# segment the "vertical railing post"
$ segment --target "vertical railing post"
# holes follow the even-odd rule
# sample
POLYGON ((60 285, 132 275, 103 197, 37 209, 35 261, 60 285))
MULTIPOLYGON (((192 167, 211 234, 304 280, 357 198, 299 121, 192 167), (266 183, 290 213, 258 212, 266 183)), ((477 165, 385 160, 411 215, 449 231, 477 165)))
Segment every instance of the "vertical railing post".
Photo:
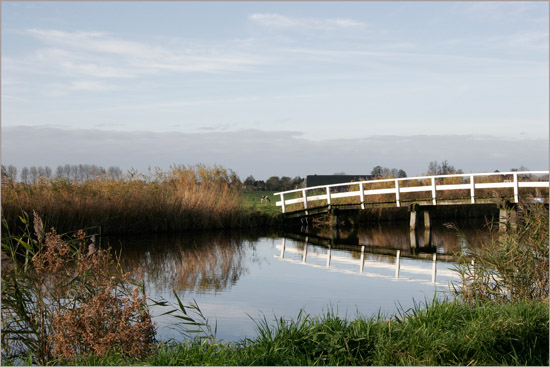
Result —
POLYGON ((304 205, 304 209, 308 209, 308 205, 307 198, 306 190, 304 189, 302 190, 304 205))
POLYGON ((471 203, 474 204, 475 204, 475 190, 474 175, 470 175, 470 189, 471 203))
POLYGON ((361 209, 365 209, 365 205, 364 200, 365 202, 364 195, 364 187, 362 181, 359 185, 360 192, 361 208, 361 209))
POLYGON ((437 204, 436 195, 436 184, 435 177, 433 177, 431 178, 432 188, 432 193, 433 205, 435 205, 437 204))
POLYGON ((514 190, 514 199, 515 203, 518 203, 519 201, 519 191, 518 174, 516 173, 513 174, 514 190))
POLYGON ((329 186, 327 186, 326 189, 327 201, 327 205, 331 206, 331 191, 329 186))
POLYGON ((285 204, 284 195, 283 193, 280 194, 282 205, 282 213, 285 213, 286 212, 286 208, 285 204))
POLYGON ((400 193, 399 180, 395 179, 395 188, 396 202, 396 206, 399 207, 400 207, 400 193))

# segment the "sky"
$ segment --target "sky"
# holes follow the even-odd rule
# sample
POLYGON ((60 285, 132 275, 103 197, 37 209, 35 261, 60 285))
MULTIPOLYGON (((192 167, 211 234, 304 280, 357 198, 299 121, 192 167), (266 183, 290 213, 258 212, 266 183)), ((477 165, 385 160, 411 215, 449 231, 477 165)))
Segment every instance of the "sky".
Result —
POLYGON ((466 172, 504 171, 522 166, 535 170, 549 169, 549 2, 178 2, 25 2, 1 1, 1 83, 2 163, 19 167, 87 163, 146 171, 148 167, 166 169, 175 164, 217 164, 236 171, 240 177, 300 176, 337 173, 367 174, 377 165, 405 170, 410 177, 427 171, 429 161, 447 161, 466 172))

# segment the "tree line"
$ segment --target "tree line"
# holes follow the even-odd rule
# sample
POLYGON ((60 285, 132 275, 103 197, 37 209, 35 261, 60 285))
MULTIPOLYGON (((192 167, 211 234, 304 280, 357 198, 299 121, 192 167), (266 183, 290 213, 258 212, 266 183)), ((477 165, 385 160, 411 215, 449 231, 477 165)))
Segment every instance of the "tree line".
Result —
POLYGON ((304 186, 304 178, 297 176, 293 178, 286 176, 278 177, 280 176, 273 176, 269 177, 266 181, 261 180, 257 180, 251 175, 245 179, 243 183, 246 189, 250 191, 285 191, 300 188, 304 186))
POLYGON ((86 164, 67 164, 57 166, 55 172, 48 166, 39 166, 23 167, 19 173, 19 179, 17 167, 11 165, 6 166, 2 165, 2 180, 8 179, 21 182, 25 184, 32 184, 37 182, 42 178, 48 179, 52 178, 56 178, 80 182, 83 182, 90 179, 107 178, 117 180, 123 178, 123 172, 118 166, 111 166, 106 169, 102 166, 86 164))
MULTIPOLYGON (((57 166, 55 172, 48 166, 39 166, 23 167, 19 173, 15 165, 1 166, 2 180, 18 181, 27 184, 32 184, 37 182, 42 178, 50 179, 55 178, 79 182, 83 182, 90 179, 105 178, 119 180, 124 177, 123 171, 117 166, 111 166, 107 168, 93 164, 66 164, 57 166)), ((251 191, 284 191, 296 189, 304 187, 304 178, 297 176, 293 178, 286 176, 272 176, 265 180, 256 180, 251 174, 243 182, 245 189, 251 191)), ((424 175, 435 175, 462 174, 464 170, 456 168, 446 160, 439 162, 437 160, 429 162, 427 171, 424 175)), ((407 177, 407 173, 402 169, 385 167, 378 165, 372 168, 370 175, 374 178, 385 178, 389 177, 402 178, 407 177)), ((511 171, 527 171, 528 169, 522 165, 520 168, 512 168, 511 171)), ((342 172, 337 174, 346 174, 342 172)))

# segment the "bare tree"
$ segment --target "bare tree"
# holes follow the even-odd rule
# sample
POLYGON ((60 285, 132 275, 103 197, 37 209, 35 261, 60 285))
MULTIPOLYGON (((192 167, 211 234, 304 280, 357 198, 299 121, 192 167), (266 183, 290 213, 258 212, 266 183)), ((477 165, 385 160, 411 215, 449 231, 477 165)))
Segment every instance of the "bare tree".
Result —
POLYGON ((113 179, 118 180, 122 178, 122 171, 119 167, 111 166, 110 166, 107 171, 107 174, 109 178, 113 179))
POLYGON ((12 181, 16 181, 17 177, 17 169, 15 166, 11 165, 10 165, 6 167, 3 164, 2 167, 2 172, 9 176, 9 177, 12 181))
POLYGON ((31 166, 29 172, 30 178, 30 182, 34 184, 37 182, 39 176, 37 167, 35 166, 31 166))
POLYGON ((428 166, 428 170, 427 174, 430 175, 444 175, 458 173, 462 173, 464 172, 460 169, 455 169, 455 167, 450 164, 447 160, 443 160, 439 165, 437 161, 431 161, 428 166))
POLYGON ((27 167, 23 167, 23 168, 20 175, 21 179, 21 180, 24 184, 28 184, 29 182, 29 169, 27 167))

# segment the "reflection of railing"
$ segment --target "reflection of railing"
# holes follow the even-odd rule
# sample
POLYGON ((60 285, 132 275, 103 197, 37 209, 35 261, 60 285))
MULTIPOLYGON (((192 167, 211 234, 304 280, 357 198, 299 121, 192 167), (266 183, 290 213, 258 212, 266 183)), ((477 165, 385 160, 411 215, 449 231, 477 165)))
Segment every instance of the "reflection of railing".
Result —
MULTIPOLYGON (((426 228, 422 233, 402 227, 393 227, 383 231, 371 228, 359 227, 350 232, 331 229, 322 229, 312 228, 305 232, 285 232, 284 237, 303 243, 307 240, 308 244, 341 249, 354 252, 361 247, 371 254, 395 256, 397 250, 400 250, 400 255, 406 257, 426 260, 431 258, 436 251, 438 261, 455 262, 457 258, 456 254, 460 249, 458 232, 451 232, 447 229, 440 226, 436 229, 436 234, 432 235, 432 228, 426 228), (438 247, 432 241, 435 237, 438 247), (445 251, 449 246, 453 251, 445 251), (443 230, 449 231, 443 234, 443 230)), ((476 232, 476 236, 486 235, 476 232)))
MULTIPOLYGON (((394 259, 394 264, 378 261, 366 260, 366 246, 359 246, 361 253, 360 259, 336 255, 332 253, 332 246, 328 245, 326 254, 322 253, 308 253, 308 246, 316 246, 309 244, 307 236, 303 249, 287 246, 287 240, 283 237, 281 245, 277 246, 281 253, 275 257, 291 262, 319 268, 326 268, 338 272, 364 275, 370 277, 378 277, 390 279, 405 279, 409 281, 418 281, 423 282, 427 281, 423 279, 399 278, 402 272, 411 273, 417 275, 431 275, 431 283, 435 285, 438 272, 437 267, 437 253, 432 254, 431 268, 426 268, 416 265, 406 265, 401 263, 401 250, 395 250, 395 256, 390 257, 394 259), (365 265, 366 261, 369 269, 388 270, 392 271, 393 275, 384 274, 372 272, 365 272, 365 265), (307 262, 308 257, 322 259, 326 259, 325 266, 307 262), (357 265, 358 270, 350 270, 338 268, 335 264, 357 265), (300 260, 285 258, 285 253, 298 255, 300 260)), ((458 279, 457 273, 448 269, 439 269, 439 275, 454 279, 458 279)), ((425 260, 417 260, 417 264, 422 264, 428 262, 425 260)), ((441 282, 436 284, 443 285, 441 282)))
POLYGON ((400 195, 408 193, 431 192, 430 203, 437 206, 438 200, 437 192, 446 191, 465 190, 469 191, 469 203, 475 204, 480 197, 475 195, 477 189, 500 189, 513 188, 513 201, 517 203, 519 199, 519 188, 549 188, 548 177, 536 177, 536 175, 548 175, 549 171, 524 171, 520 172, 501 172, 429 176, 362 181, 312 187, 275 193, 280 196, 280 200, 275 204, 282 207, 282 212, 286 214, 288 205, 297 204, 303 204, 303 209, 307 210, 310 203, 317 201, 325 201, 327 205, 333 204, 333 199, 346 198, 359 198, 362 209, 365 209, 365 197, 371 195, 386 195, 391 194, 393 197, 392 201, 398 208, 404 200, 400 195), (289 199, 285 199, 285 195, 302 196, 289 199), (308 191, 316 194, 308 197, 308 191), (449 183, 445 181, 459 181, 449 183), (385 186, 380 189, 380 185, 385 186))

